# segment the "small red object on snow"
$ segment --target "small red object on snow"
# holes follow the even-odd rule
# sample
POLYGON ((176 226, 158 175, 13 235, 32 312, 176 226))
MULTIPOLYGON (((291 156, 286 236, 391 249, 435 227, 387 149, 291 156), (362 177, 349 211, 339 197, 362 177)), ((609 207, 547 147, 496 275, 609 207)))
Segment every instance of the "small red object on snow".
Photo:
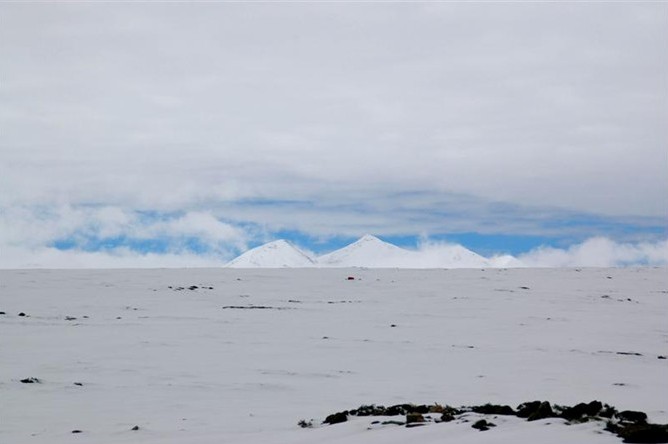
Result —
POLYGON ((349 276, 348 275, 347 280, 355 280, 355 277, 351 276, 349 276))

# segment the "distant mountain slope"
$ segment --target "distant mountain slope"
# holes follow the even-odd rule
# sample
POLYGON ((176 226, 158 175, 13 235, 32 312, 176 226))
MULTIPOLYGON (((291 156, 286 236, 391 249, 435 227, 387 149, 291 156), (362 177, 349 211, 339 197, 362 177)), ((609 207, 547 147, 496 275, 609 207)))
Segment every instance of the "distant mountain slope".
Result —
POLYGON ((285 240, 277 240, 249 250, 227 264, 226 267, 233 268, 290 268, 311 267, 315 266, 315 260, 285 240))
POLYGON ((511 256, 505 256, 488 259, 473 252, 460 245, 426 244, 418 250, 408 250, 384 241, 368 233, 348 246, 316 258, 312 258, 285 240, 274 241, 248 251, 227 264, 226 267, 237 268, 291 268, 314 267, 337 268, 355 267, 372 268, 465 268, 506 267, 522 266, 521 262, 511 256))
POLYGON ((493 266, 488 259, 460 245, 427 244, 421 248, 418 252, 415 252, 416 257, 413 268, 483 268, 493 266))
POLYGON ((379 268, 482 268, 490 266, 490 262, 485 258, 459 245, 428 245, 417 251, 404 249, 383 241, 374 236, 367 234, 355 242, 343 248, 322 256, 318 257, 318 265, 324 267, 356 267, 379 268))
POLYGON ((325 267, 367 267, 371 268, 410 267, 410 263, 413 262, 412 252, 383 241, 374 236, 367 234, 355 242, 345 247, 327 254, 318 257, 318 265, 325 267))

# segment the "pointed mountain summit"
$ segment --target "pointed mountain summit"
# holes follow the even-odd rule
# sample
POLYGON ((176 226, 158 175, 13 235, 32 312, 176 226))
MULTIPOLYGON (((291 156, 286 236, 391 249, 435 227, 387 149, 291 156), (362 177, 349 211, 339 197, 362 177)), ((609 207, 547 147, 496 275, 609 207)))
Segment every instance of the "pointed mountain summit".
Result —
POLYGON ((252 249, 244 253, 235 259, 226 264, 225 267, 232 268, 293 268, 312 267, 316 264, 315 260, 305 253, 288 242, 282 239, 276 240, 252 249))
POLYGON ((320 266, 329 267, 357 267, 380 268, 390 268, 408 266, 413 252, 406 250, 384 241, 370 234, 366 234, 352 244, 330 253, 323 255, 318 258, 318 262, 320 266))
POLYGON ((382 240, 370 234, 366 234, 350 245, 316 258, 311 257, 285 240, 274 241, 250 250, 228 263, 225 267, 236 268, 295 268, 314 267, 341 268, 352 267, 375 268, 410 268, 414 269, 457 268, 519 267, 524 265, 512 256, 499 256, 488 259, 458 244, 429 243, 421 244, 417 250, 404 249, 382 240))

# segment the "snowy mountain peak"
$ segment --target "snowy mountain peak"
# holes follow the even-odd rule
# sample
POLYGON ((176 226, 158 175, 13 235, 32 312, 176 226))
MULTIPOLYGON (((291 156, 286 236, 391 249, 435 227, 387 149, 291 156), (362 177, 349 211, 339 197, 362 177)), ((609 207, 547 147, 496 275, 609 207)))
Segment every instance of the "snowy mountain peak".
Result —
POLYGON ((378 242, 385 243, 377 237, 373 235, 369 234, 365 234, 359 239, 354 243, 378 242))
POLYGON ((273 241, 250 250, 228 263, 225 267, 234 268, 288 268, 311 267, 315 265, 315 260, 305 253, 285 240, 282 239, 273 241))
POLYGON ((384 241, 372 235, 366 234, 355 242, 345 247, 325 255, 318 257, 318 263, 323 266, 344 267, 399 267, 406 263, 405 256, 411 252, 384 241))
POLYGON ((511 256, 498 257, 487 259, 460 245, 423 243, 417 250, 408 250, 384 241, 373 235, 366 234, 358 240, 340 249, 318 257, 313 258, 285 240, 277 240, 252 249, 227 264, 226 267, 239 268, 292 268, 315 267, 354 267, 377 268, 465 268, 510 267, 522 266, 521 262, 511 256))

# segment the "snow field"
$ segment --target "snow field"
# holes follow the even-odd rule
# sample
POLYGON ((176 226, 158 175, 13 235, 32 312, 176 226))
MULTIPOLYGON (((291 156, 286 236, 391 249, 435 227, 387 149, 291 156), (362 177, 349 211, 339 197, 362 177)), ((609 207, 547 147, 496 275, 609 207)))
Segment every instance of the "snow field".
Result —
POLYGON ((595 424, 563 426, 560 419, 530 423, 514 418, 492 419, 499 426, 487 432, 474 431, 469 424, 435 424, 413 429, 395 427, 367 430, 373 418, 358 418, 345 424, 300 430, 297 420, 314 418, 318 424, 327 414, 365 404, 438 403, 456 406, 490 403, 515 405, 538 398, 569 405, 597 399, 620 408, 646 411, 653 422, 668 422, 668 361, 657 358, 668 354, 668 276, 665 269, 512 269, 412 270, 316 269, 71 270, 0 271, 0 336, 0 443, 123 442, 265 443, 338 442, 360 443, 421 441, 438 443, 449 437, 459 442, 621 442, 595 424), (21 384, 21 378, 38 377, 42 384, 21 384))

